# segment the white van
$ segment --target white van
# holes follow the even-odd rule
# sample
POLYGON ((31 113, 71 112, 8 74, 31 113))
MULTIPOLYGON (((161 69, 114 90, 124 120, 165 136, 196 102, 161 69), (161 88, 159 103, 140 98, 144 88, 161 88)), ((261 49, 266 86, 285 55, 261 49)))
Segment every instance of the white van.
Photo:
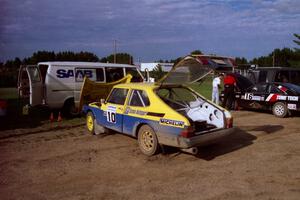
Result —
POLYGON ((136 66, 133 65, 123 64, 101 63, 91 62, 41 62, 36 65, 21 66, 19 71, 18 84, 18 89, 20 98, 25 99, 30 106, 45 105, 52 109, 59 109, 64 108, 65 113, 73 114, 78 113, 79 96, 84 77, 86 76, 91 80, 102 83, 111 82, 118 80, 128 74, 133 75, 132 82, 140 82, 144 80, 143 76, 136 66))

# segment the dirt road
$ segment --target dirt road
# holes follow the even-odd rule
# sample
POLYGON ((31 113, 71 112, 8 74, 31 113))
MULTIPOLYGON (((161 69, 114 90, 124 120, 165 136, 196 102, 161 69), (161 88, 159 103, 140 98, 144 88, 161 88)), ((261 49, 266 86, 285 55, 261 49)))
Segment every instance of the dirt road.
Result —
POLYGON ((139 151, 136 140, 129 137, 118 134, 92 136, 87 134, 83 125, 74 127, 60 128, 49 131, 45 130, 41 131, 22 129, 2 132, 0 136, 6 135, 0 139, 0 191, 1 199, 64 199, 68 200, 87 199, 200 199, 300 199, 300 117, 280 119, 270 114, 245 111, 233 112, 235 124, 239 129, 235 134, 212 145, 201 148, 197 157, 177 151, 169 148, 165 154, 161 154, 148 158, 139 151))

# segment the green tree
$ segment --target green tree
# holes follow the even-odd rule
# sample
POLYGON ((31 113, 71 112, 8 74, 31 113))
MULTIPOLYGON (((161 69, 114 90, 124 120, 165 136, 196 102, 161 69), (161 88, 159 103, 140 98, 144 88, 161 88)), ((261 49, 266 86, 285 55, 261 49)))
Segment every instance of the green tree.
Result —
POLYGON ((24 59, 24 63, 27 64, 37 64, 38 62, 47 61, 54 61, 56 59, 55 54, 52 50, 52 52, 46 51, 40 51, 33 53, 33 55, 31 57, 27 58, 24 59))
POLYGON ((195 50, 190 53, 192 55, 202 55, 203 54, 202 51, 198 50, 195 50))
POLYGON ((251 64, 255 64, 262 67, 272 67, 274 62, 274 66, 289 67, 295 67, 299 66, 296 64, 299 62, 300 58, 300 53, 289 48, 284 48, 282 49, 274 49, 273 52, 266 56, 262 56, 257 58, 255 58, 251 61, 250 62, 251 64))
POLYGON ((236 57, 236 59, 235 60, 237 65, 243 65, 248 64, 248 62, 246 58, 243 57, 239 58, 241 57, 236 57))
POLYGON ((161 65, 159 64, 150 72, 150 76, 156 79, 154 80, 156 81, 162 78, 166 73, 167 72, 164 72, 161 65))
MULTIPOLYGON (((117 53, 116 56, 116 63, 123 64, 133 64, 133 58, 130 54, 126 53, 117 53)), ((114 54, 112 54, 108 56, 104 59, 105 58, 101 59, 101 62, 107 62, 114 63, 114 54)))

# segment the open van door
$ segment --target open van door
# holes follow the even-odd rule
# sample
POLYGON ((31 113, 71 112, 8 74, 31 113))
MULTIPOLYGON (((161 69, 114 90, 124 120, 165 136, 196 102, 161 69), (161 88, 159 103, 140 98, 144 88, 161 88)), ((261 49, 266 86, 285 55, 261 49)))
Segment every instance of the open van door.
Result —
POLYGON ((18 84, 18 88, 19 96, 22 98, 28 98, 29 96, 29 103, 31 106, 35 106, 41 104, 42 104, 43 96, 43 85, 40 72, 37 66, 31 65, 27 65, 29 66, 21 66, 19 71, 18 84))

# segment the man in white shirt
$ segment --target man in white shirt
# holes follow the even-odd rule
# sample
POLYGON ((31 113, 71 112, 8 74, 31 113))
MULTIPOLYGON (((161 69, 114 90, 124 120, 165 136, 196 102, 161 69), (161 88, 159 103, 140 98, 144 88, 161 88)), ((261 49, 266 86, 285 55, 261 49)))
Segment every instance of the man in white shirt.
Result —
POLYGON ((217 103, 215 104, 219 105, 219 90, 221 87, 221 79, 223 76, 223 74, 219 74, 213 79, 212 86, 212 102, 217 103))

